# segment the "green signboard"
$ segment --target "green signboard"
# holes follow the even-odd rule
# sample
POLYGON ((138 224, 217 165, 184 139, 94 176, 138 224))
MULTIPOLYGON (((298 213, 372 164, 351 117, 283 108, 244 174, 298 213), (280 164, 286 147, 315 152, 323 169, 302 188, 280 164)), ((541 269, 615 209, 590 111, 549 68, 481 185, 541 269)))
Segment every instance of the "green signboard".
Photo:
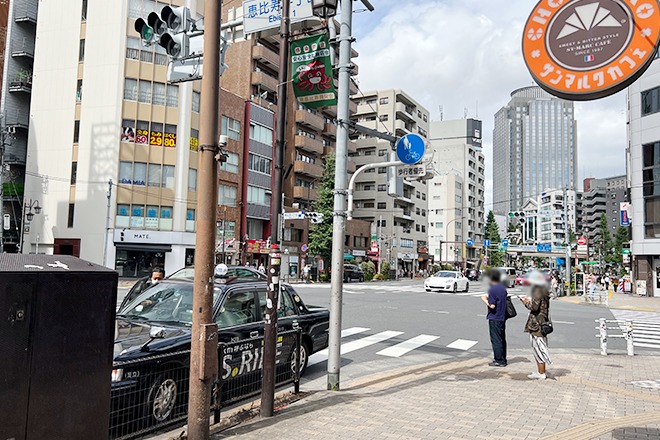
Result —
POLYGON ((337 105, 337 97, 334 84, 332 64, 330 58, 330 45, 326 34, 321 34, 292 41, 291 46, 292 78, 294 93, 301 104, 309 108, 316 108, 337 105))
POLYGON ((629 255, 631 254, 631 250, 628 248, 623 248, 622 251, 622 255, 629 255))

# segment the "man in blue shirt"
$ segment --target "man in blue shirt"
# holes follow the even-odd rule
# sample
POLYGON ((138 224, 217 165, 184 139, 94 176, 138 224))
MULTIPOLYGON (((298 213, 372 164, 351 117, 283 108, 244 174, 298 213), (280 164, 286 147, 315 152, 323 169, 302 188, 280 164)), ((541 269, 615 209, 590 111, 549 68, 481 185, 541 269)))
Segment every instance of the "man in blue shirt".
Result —
POLYGON ((507 292, 505 287, 501 282, 502 273, 496 269, 491 269, 488 275, 490 279, 490 287, 487 295, 482 296, 482 300, 487 304, 488 308, 487 318, 489 323, 489 330, 491 343, 494 355, 494 361, 488 364, 494 367, 505 367, 507 364, 506 353, 507 355, 506 334, 506 310, 507 292))

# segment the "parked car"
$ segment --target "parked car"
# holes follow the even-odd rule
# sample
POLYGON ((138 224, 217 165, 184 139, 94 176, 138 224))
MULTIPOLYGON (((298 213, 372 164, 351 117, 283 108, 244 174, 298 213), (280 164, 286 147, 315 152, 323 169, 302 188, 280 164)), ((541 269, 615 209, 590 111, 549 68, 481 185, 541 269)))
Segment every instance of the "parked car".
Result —
MULTIPOLYGON (((227 266, 227 273, 223 276, 226 278, 237 278, 253 280, 267 280, 267 276, 256 269, 251 267, 239 266, 227 266)), ((144 290, 143 285, 145 279, 136 282, 121 303, 118 313, 122 313, 128 303, 138 296, 144 290)), ((194 281, 194 266, 188 266, 177 271, 164 279, 169 280, 181 280, 194 281)))
MULTIPOLYGON (((114 358, 115 368, 112 373, 112 416, 127 421, 146 416, 151 424, 167 422, 186 413, 190 355, 193 309, 193 281, 166 280, 146 290, 127 304, 124 312, 117 315, 114 358)), ((233 278, 216 282, 213 301, 213 317, 219 328, 218 337, 219 344, 263 337, 266 302, 267 282, 233 278)), ((282 333, 300 328, 302 332, 300 363, 301 374, 305 371, 310 355, 328 347, 329 310, 306 306, 296 291, 289 284, 283 284, 278 315, 278 331, 282 333)), ((233 356, 219 358, 219 377, 223 379, 222 398, 250 389, 258 391, 261 378, 261 364, 262 348, 260 342, 248 344, 233 356)), ((295 365, 295 344, 283 344, 278 347, 277 374, 285 373, 295 365)))
POLYGON ((519 274, 517 275, 515 280, 515 284, 521 286, 528 286, 530 285, 529 280, 529 273, 525 273, 523 274, 519 274))
POLYGON ((512 267, 501 267, 496 269, 499 270, 502 275, 501 281, 505 286, 509 288, 514 287, 517 275, 516 269, 512 267))
POLYGON ((476 269, 471 269, 473 270, 469 270, 467 274, 467 277, 469 281, 479 281, 481 278, 481 271, 476 269))
POLYGON ((435 290, 451 291, 455 293, 459 291, 468 292, 469 290, 469 280, 458 271, 440 271, 425 280, 425 290, 428 292, 435 290))
POLYGON ((359 282, 363 282, 365 278, 364 273, 360 267, 356 265, 350 264, 344 264, 344 282, 347 283, 356 280, 359 282))

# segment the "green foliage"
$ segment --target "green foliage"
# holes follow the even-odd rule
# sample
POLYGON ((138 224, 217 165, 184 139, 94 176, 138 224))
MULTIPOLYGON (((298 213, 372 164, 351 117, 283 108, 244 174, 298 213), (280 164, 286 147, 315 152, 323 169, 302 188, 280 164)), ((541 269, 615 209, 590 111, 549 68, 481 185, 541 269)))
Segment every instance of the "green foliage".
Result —
POLYGON ((569 243, 575 243, 577 240, 576 235, 572 228, 569 227, 569 243))
POLYGON ((431 273, 433 274, 441 270, 441 266, 437 264, 433 264, 431 267, 431 273))
POLYGON ((370 261, 366 261, 361 263, 360 267, 364 273, 365 279, 367 281, 371 281, 374 277, 376 271, 376 267, 374 263, 370 261))
POLYGON ((600 224, 599 228, 601 237, 599 242, 597 248, 603 259, 604 263, 616 264, 616 259, 614 255, 613 248, 613 244, 606 215, 603 213, 600 219, 600 224))
POLYGON ((335 156, 329 153, 325 158, 323 177, 320 180, 317 188, 318 198, 313 202, 312 207, 314 211, 323 214, 323 223, 311 226, 309 237, 309 250, 311 255, 318 255, 322 257, 326 267, 331 267, 333 224, 333 218, 334 198, 333 194, 335 177, 335 156))
POLYGON ((330 274, 326 273, 322 273, 321 275, 320 273, 319 280, 322 282, 329 282, 330 280, 330 274))
POLYGON ((390 276, 390 266, 389 262, 385 261, 384 260, 381 264, 380 272, 379 276, 383 277, 378 279, 388 280, 390 276))
POLYGON ((379 281, 387 279, 383 276, 383 275, 379 273, 374 275, 373 280, 379 281))
POLYGON ((619 227, 615 235, 614 240, 614 251, 612 256, 613 264, 619 268, 623 268, 623 258, 622 249, 624 248, 624 244, 630 240, 629 233, 629 228, 623 227, 619 227))
POLYGON ((490 211, 487 217, 485 228, 485 239, 491 239, 491 247, 488 252, 489 262, 490 266, 498 267, 503 265, 504 258, 503 253, 499 252, 497 249, 502 240, 494 213, 490 211))

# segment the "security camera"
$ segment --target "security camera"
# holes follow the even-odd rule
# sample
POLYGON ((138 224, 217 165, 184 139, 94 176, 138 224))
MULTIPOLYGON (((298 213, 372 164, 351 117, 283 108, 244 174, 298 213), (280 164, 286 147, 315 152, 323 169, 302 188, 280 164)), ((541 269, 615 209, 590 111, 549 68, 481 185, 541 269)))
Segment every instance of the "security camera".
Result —
POLYGON ((228 142, 228 136, 224 135, 221 135, 219 138, 219 147, 222 148, 227 146, 228 142))

